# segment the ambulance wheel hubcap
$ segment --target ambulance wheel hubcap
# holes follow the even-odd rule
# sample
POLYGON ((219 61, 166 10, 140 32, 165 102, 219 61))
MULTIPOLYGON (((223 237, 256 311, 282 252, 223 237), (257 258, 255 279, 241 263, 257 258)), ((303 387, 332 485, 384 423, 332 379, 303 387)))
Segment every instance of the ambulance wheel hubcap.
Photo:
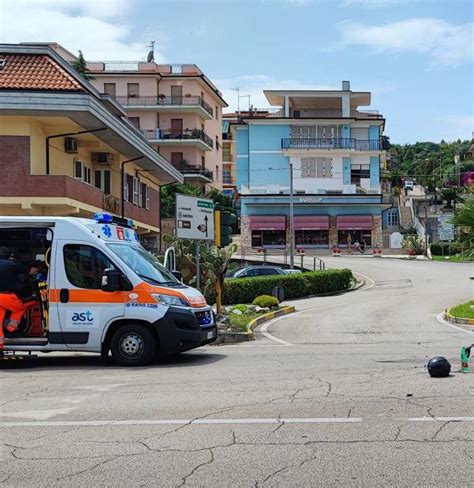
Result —
POLYGON ((119 348, 122 355, 123 356, 128 358, 132 357, 136 357, 142 353, 144 346, 143 338, 135 334, 127 334, 121 338, 119 348))

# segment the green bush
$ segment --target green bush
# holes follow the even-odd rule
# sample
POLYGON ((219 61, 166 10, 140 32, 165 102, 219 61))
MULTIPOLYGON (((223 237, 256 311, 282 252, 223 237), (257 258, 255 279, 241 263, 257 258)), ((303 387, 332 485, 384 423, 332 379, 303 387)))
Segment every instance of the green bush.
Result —
POLYGON ((237 304, 239 305, 234 305, 231 310, 232 313, 234 310, 238 310, 243 313, 246 313, 248 311, 248 307, 246 305, 242 304, 237 304))
POLYGON ((461 250, 460 246, 455 244, 451 244, 448 242, 438 241, 437 243, 432 243, 430 247, 432 255, 437 256, 446 256, 456 254, 462 251, 461 250))
POLYGON ((335 269, 334 270, 320 271, 289 275, 277 275, 265 277, 234 279, 224 281, 223 298, 223 304, 246 303, 252 303, 255 298, 261 295, 271 295, 274 286, 279 286, 283 287, 286 299, 298 298, 316 294, 336 292, 348 289, 351 285, 354 278, 350 269, 335 269))
POLYGON ((253 300, 253 305, 258 306, 264 308, 277 308, 279 304, 279 300, 275 297, 270 295, 260 295, 253 300))

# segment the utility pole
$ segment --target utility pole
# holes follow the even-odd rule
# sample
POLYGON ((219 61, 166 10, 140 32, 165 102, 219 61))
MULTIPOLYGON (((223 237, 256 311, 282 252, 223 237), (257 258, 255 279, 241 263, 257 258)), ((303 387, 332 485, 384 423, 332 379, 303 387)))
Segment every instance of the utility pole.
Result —
POLYGON ((290 224, 290 269, 294 269, 294 250, 295 244, 294 221, 294 217, 293 184, 293 165, 290 161, 289 167, 290 175, 290 197, 289 210, 290 216, 289 214, 290 224))

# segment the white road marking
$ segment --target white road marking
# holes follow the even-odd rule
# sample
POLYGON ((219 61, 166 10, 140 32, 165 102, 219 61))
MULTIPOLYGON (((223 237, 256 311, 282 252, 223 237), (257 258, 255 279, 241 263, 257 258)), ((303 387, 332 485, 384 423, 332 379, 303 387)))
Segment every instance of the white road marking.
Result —
POLYGON ((474 417, 419 417, 415 418, 411 418, 405 419, 411 422, 462 422, 467 421, 469 422, 474 421, 474 417))
POLYGON ((341 418, 248 418, 226 419, 212 419, 208 418, 196 419, 183 419, 179 420, 175 419, 155 419, 133 420, 115 420, 63 421, 11 422, 0 422, 0 428, 15 427, 47 427, 70 426, 121 426, 158 425, 180 425, 203 424, 207 425, 212 424, 216 425, 241 424, 308 424, 359 423, 364 420, 361 418, 348 418, 345 417, 341 418))
POLYGON ((44 420, 60 415, 65 415, 80 407, 67 407, 69 408, 51 409, 47 410, 25 411, 16 412, 0 413, 0 417, 13 418, 22 418, 29 419, 44 420))
MULTIPOLYGON (((290 343, 281 339, 275 337, 267 331, 268 327, 281 320, 288 317, 284 315, 284 316, 279 317, 270 321, 266 323, 261 327, 260 331, 264 336, 273 341, 286 346, 292 346, 294 345, 290 343)), ((302 312, 297 312, 293 314, 291 315, 295 315, 302 312)))
POLYGON ((72 387, 70 388, 72 389, 87 390, 101 392, 106 392, 118 387, 123 386, 128 384, 126 383, 116 383, 114 384, 92 385, 87 385, 72 387))
POLYGON ((362 277, 370 282, 370 285, 362 287, 363 290, 367 290, 373 288, 375 284, 375 281, 371 278, 359 272, 355 272, 355 271, 352 273, 362 276, 362 277))
POLYGON ((455 329, 459 331, 463 332, 467 334, 474 334, 474 328, 471 330, 463 328, 448 321, 443 318, 444 313, 441 313, 436 316, 437 321, 442 324, 455 329))

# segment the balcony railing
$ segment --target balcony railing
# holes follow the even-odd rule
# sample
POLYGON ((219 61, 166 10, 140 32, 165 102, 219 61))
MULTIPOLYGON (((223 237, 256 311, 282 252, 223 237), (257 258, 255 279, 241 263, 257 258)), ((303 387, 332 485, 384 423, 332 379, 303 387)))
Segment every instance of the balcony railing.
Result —
MULTIPOLYGON (((342 110, 338 109, 314 109, 308 108, 306 109, 298 109, 300 110, 290 109, 288 118, 343 118, 342 110)), ((265 118, 285 118, 284 110, 277 108, 270 108, 264 109, 260 108, 253 111, 242 113, 242 117, 265 118)), ((349 117, 359 119, 383 119, 383 115, 376 110, 351 110, 349 117)))
POLYGON ((206 169, 200 166, 181 163, 173 166, 179 171, 185 175, 202 176, 212 181, 213 181, 213 172, 206 169))
POLYGON ((171 130, 166 130, 156 129, 154 130, 149 130, 143 131, 146 138, 150 140, 188 140, 190 141, 195 140, 199 140, 203 141, 206 145, 212 148, 214 147, 213 140, 201 129, 193 129, 189 132, 185 131, 183 132, 171 130))
POLYGON ((346 149, 360 151, 378 151, 382 149, 382 145, 380 140, 362 140, 351 138, 284 138, 282 141, 282 149, 346 149))
POLYGON ((134 97, 124 97, 118 96, 114 98, 123 106, 141 106, 145 107, 160 106, 172 106, 195 107, 202 107, 209 115, 213 116, 213 108, 199 96, 156 96, 134 97))

